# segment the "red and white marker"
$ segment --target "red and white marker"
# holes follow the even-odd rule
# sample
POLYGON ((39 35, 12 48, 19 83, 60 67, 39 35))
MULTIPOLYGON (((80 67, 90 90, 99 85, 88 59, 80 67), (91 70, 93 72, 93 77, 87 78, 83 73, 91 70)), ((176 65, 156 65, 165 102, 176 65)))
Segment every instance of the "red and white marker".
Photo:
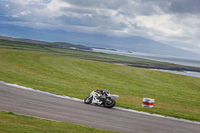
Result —
POLYGON ((142 107, 153 108, 155 100, 156 99, 144 98, 143 97, 143 102, 142 107))

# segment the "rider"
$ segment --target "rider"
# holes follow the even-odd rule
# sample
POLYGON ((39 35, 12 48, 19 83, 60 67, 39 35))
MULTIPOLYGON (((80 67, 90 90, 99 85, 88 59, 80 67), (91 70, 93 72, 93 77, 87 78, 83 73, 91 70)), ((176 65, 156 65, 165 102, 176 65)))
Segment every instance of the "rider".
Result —
POLYGON ((97 89, 96 92, 102 96, 99 97, 107 96, 108 93, 110 93, 106 90, 101 90, 97 89))

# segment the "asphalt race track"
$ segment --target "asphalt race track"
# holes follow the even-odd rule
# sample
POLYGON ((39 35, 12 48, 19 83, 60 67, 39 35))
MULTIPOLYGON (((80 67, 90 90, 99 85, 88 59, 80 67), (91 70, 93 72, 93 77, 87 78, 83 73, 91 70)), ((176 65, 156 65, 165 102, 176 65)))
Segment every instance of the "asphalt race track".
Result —
POLYGON ((121 110, 117 109, 108 109, 103 107, 99 107, 94 105, 87 105, 79 101, 75 101, 57 97, 55 96, 18 88, 1 84, 0 85, 0 110, 9 111, 21 114, 34 116, 42 118, 79 124, 97 128, 130 133, 200 133, 200 125, 186 122, 156 117, 135 113, 121 110))

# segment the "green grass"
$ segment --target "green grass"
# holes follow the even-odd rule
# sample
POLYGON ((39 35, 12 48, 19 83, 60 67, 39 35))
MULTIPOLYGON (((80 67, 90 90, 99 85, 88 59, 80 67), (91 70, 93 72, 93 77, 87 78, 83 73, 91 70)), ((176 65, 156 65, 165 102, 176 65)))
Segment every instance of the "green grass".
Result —
POLYGON ((174 65, 169 63, 160 62, 149 60, 138 58, 124 56, 108 54, 103 53, 99 53, 88 51, 77 50, 54 47, 51 47, 42 45, 30 44, 18 42, 14 42, 8 41, 0 40, 0 48, 16 49, 20 50, 33 51, 43 52, 50 53, 56 55, 62 55, 67 56, 76 57, 89 60, 93 60, 106 62, 121 62, 132 63, 130 62, 139 63, 144 63, 154 65, 166 65, 164 64, 170 65, 174 65))
POLYGON ((31 45, 20 43, 9 43, 7 44, 1 44, 0 54, 0 80, 4 81, 53 93, 75 97, 83 99, 88 96, 91 91, 95 89, 107 89, 112 93, 114 93, 120 96, 117 100, 117 106, 153 113, 174 117, 200 121, 200 78, 192 77, 161 72, 138 68, 118 65, 96 61, 93 60, 124 60, 144 62, 147 61, 123 56, 119 56, 81 51, 42 46, 38 45, 31 45), (141 106, 143 97, 155 98, 155 108, 151 109, 143 108, 141 106))
POLYGON ((10 112, 6 112, 0 111, 0 133, 45 133, 43 132, 48 133, 114 133, 111 131, 104 130, 92 128, 80 125, 72 124, 71 123, 59 122, 48 120, 40 119, 38 118, 21 115, 17 115, 17 114, 10 112))

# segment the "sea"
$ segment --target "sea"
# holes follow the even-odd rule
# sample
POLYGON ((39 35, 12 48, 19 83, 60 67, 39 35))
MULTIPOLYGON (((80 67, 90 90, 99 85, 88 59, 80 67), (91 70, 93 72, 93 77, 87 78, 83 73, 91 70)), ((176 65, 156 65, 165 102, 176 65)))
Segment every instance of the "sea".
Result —
MULTIPOLYGON (((122 55, 132 57, 136 57, 146 59, 158 61, 172 63, 187 66, 200 67, 200 58, 199 60, 197 59, 182 58, 170 56, 160 56, 151 54, 147 54, 136 52, 131 52, 116 50, 103 49, 99 49, 93 48, 92 52, 98 52, 111 54, 122 55)), ((173 71, 169 70, 155 69, 150 69, 153 70, 165 72, 177 74, 191 76, 200 78, 200 72, 184 71, 173 71)))

